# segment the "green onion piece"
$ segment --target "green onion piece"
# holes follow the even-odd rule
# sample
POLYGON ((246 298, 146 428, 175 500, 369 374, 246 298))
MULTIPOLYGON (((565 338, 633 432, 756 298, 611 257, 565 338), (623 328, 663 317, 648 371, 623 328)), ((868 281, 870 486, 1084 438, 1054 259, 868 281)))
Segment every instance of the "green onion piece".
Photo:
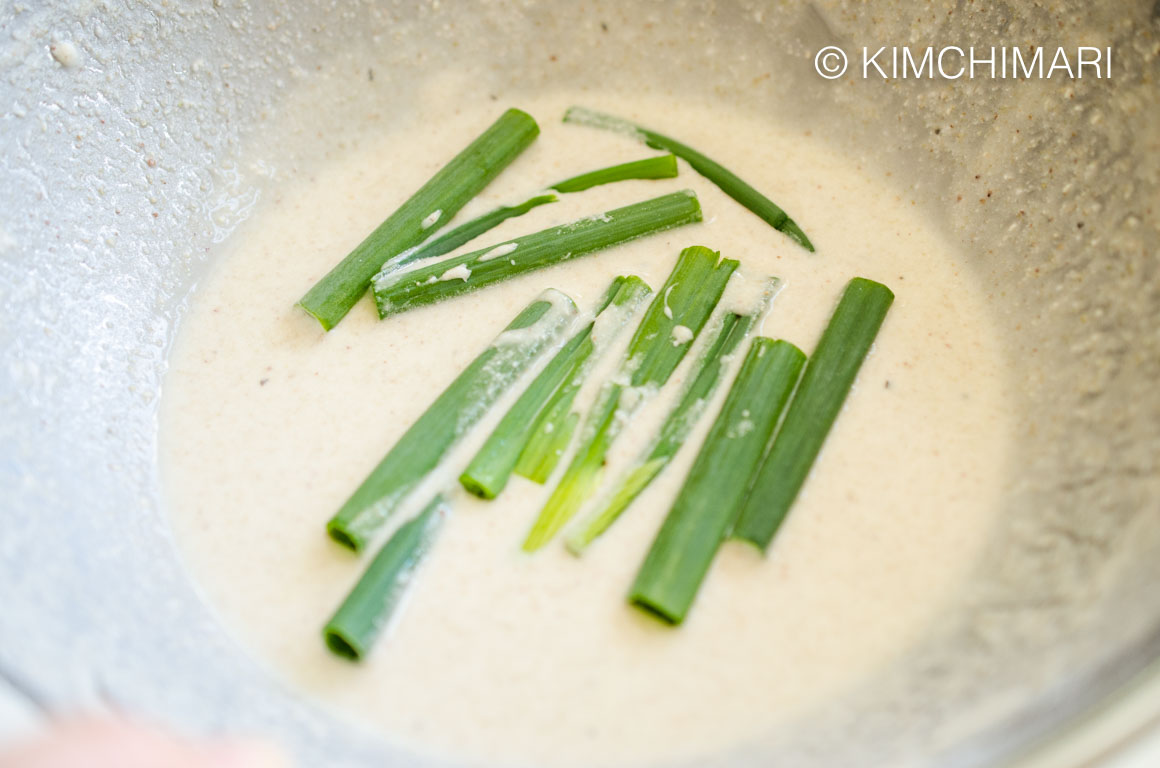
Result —
POLYGON ((764 551, 779 528, 806 479, 893 301, 894 294, 884 285, 862 278, 854 278, 847 286, 803 374, 801 382, 731 534, 733 538, 749 541, 764 551))
POLYGON ((543 268, 647 235, 701 220, 701 209, 695 194, 690 191, 681 191, 517 238, 500 245, 445 259, 433 264, 411 268, 387 267, 375 277, 373 288, 380 316, 384 317, 482 288, 533 270, 543 268))
POLYGON ((299 302, 300 306, 317 319, 325 330, 330 330, 345 316, 367 290, 374 276, 389 259, 417 244, 448 221, 523 151, 538 136, 539 128, 532 116, 515 109, 509 109, 474 141, 450 161, 364 240, 341 262, 309 290, 299 302))
POLYGON ((608 451, 619 433, 645 400, 667 382, 714 310, 738 262, 731 260, 719 260, 719 253, 700 246, 692 246, 682 252, 672 273, 647 310, 631 340, 617 380, 604 387, 586 418, 580 447, 523 543, 524 551, 534 551, 549 541, 574 515, 597 488, 608 451))
POLYGON ((572 409, 575 399, 593 367, 621 327, 617 325, 614 331, 603 335, 604 343, 597 345, 596 352, 585 359, 578 360, 574 369, 546 406, 514 469, 515 473, 540 484, 546 483, 569 445, 580 420, 580 414, 572 409))
POLYGON ((413 519, 400 526, 384 545, 323 630, 323 636, 327 646, 335 655, 358 662, 364 658, 397 609, 415 570, 429 549, 449 510, 448 504, 442 496, 438 496, 413 519))
POLYGON ((505 415, 460 477, 460 482, 466 490, 481 498, 493 499, 503 490, 523 449, 535 431, 540 417, 550 403, 555 392, 568 384, 577 371, 596 349, 598 339, 602 346, 610 340, 609 335, 624 325, 651 290, 639 277, 628 276, 615 279, 596 309, 595 318, 570 339, 539 374, 505 415), (597 323, 602 323, 602 334, 594 334, 597 323))
POLYGON ((484 234, 510 218, 521 216, 536 207, 559 201, 555 194, 543 194, 531 198, 515 206, 501 206, 436 237, 432 238, 413 248, 406 250, 387 262, 388 265, 397 266, 441 256, 484 234))
POLYGON ((328 533, 336 541, 356 551, 360 551, 407 495, 436 466, 446 453, 484 414, 487 410, 559 336, 576 314, 575 304, 565 294, 549 289, 522 311, 492 343, 467 367, 406 432, 327 524, 328 533))
POLYGON ((580 414, 572 410, 572 406, 582 384, 583 376, 578 367, 565 385, 556 392, 536 426, 515 467, 515 473, 540 484, 546 483, 569 445, 580 419, 580 414))
POLYGON ((727 398, 646 557, 629 594, 630 601, 677 625, 684 619, 715 554, 734 520, 745 498, 746 491, 805 362, 805 355, 789 342, 760 338, 754 340, 727 398))
POLYGON ((625 390, 621 385, 611 385, 602 390, 600 396, 585 418, 585 426, 580 446, 528 534, 522 548, 528 552, 534 552, 546 544, 576 513, 587 499, 597 490, 606 456, 622 427, 620 416, 635 413, 631 403, 622 402, 625 390))
POLYGON ((578 175, 547 187, 562 193, 572 193, 586 190, 595 186, 627 180, 646 179, 661 179, 678 177, 676 158, 672 153, 625 163, 578 175))
POLYGON ((459 478, 461 485, 470 493, 484 499, 493 499, 502 492, 524 447, 530 439, 541 413, 547 406, 555 393, 574 369, 577 360, 588 355, 592 350, 590 324, 569 340, 530 385, 503 418, 459 478))
POLYGON ((697 151, 669 137, 634 124, 621 118, 580 107, 573 106, 565 112, 564 121, 618 132, 631 136, 653 148, 670 152, 686 161, 700 174, 711 181, 732 198, 764 220, 774 228, 785 234, 811 252, 815 250, 807 236, 785 211, 736 175, 716 162, 697 151))
POLYGON ((688 438, 713 396, 733 353, 755 324, 766 312, 779 281, 772 277, 757 309, 749 314, 725 313, 715 330, 715 335, 697 361, 695 374, 676 405, 667 415, 654 442, 629 469, 609 496, 607 502, 566 538, 566 546, 573 554, 580 555, 587 546, 605 532, 668 464, 688 438))

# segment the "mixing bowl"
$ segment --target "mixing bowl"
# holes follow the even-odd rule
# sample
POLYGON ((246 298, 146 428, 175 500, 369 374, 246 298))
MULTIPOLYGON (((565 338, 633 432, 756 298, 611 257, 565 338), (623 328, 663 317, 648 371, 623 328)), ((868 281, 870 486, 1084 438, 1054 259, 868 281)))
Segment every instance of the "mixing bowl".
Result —
POLYGON ((887 3, 637 2, 197 2, 80 0, 0 7, 0 295, 5 314, 0 326, 0 499, 0 675, 49 712, 112 706, 195 731, 261 733, 289 747, 304 765, 429 765, 337 720, 280 683, 222 629, 180 563, 159 498, 156 412, 169 343, 213 249, 289 171, 352 150, 349 118, 373 109, 386 124, 424 98, 427 77, 472 78, 480 98, 561 87, 721 99, 818 137, 879 169, 962 249, 960 269, 985 287, 1002 352, 1017 416, 997 526, 969 584, 915 645, 859 692, 817 713, 808 727, 738 747, 721 764, 979 766, 1007 759, 1102 701, 1160 654, 1160 265, 1160 16, 1149 2, 895 2, 887 3), (863 50, 883 48, 1042 46, 1110 50, 1110 76, 884 78, 862 69, 863 50), (814 54, 829 45, 848 53, 851 68, 839 76, 818 71, 814 54), (265 141, 273 123, 300 133, 294 151, 265 141), (328 94, 324 103, 302 101, 306 92, 328 94))

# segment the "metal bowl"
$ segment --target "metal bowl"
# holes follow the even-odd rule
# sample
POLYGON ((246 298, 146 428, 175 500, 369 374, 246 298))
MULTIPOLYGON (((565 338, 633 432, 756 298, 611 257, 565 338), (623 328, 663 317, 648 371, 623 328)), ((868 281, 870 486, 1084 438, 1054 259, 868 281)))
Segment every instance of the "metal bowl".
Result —
POLYGON ((281 685, 229 638, 201 600, 176 555, 158 493, 156 407, 174 328, 211 252, 292 160, 262 140, 269 121, 292 121, 315 156, 345 149, 345 118, 373 104, 387 122, 421 98, 424 76, 450 70, 478 79, 480 94, 571 87, 670 90, 684 98, 724 99, 808 130, 892 174, 968 254, 962 268, 986 285, 1008 371, 1018 413, 998 528, 968 587, 923 638, 862 692, 817 714, 810 726, 739 747, 727 764, 982 766, 1007 758, 1091 708, 1158 656, 1160 644, 1160 234, 1160 25, 1149 2, 962 3, 812 4, 735 1, 621 4, 552 2, 406 3, 243 2, 125 4, 76 0, 42 7, 0 7, 0 282, 0 403, 0 673, 49 711, 106 704, 194 729, 259 732, 288 745, 305 765, 421 765, 428 759, 400 753, 322 712, 281 685), (856 69, 831 81, 814 70, 814 53, 836 44, 858 59, 863 46, 1087 46, 1113 49, 1112 79, 866 79, 856 69), (295 85, 323 76, 333 83, 331 103, 294 106, 295 85), (424 40, 421 57, 397 40, 424 40))

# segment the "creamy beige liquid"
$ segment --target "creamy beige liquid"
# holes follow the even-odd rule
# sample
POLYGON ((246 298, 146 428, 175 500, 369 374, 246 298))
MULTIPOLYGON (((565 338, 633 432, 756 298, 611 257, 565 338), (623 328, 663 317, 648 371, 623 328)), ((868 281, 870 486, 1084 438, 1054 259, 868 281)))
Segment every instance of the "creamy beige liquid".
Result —
MULTIPOLYGON (((716 108, 711 115, 664 100, 563 94, 519 103, 540 120, 543 135, 457 221, 579 172, 642 157, 651 151, 619 135, 558 123, 564 108, 575 101, 666 129, 736 170, 792 213, 818 247, 808 254, 682 164, 679 179, 598 187, 505 223, 477 245, 492 245, 512 236, 681 188, 697 190, 706 221, 555 267, 461 298, 379 322, 366 299, 327 336, 293 302, 499 111, 420 109, 391 134, 375 123, 356 150, 335 157, 313 177, 281 185, 225 245, 212 275, 199 287, 175 346, 161 414, 163 472, 175 530, 190 567, 223 619, 279 676, 395 742, 476 762, 551 765, 636 764, 727 749, 825 706, 907 651, 963 580, 992 524, 1007 436, 995 335, 978 289, 959 269, 954 251, 878 173, 849 162, 807 136, 716 108), (401 615, 366 663, 356 666, 329 655, 318 631, 365 565, 326 538, 323 524, 434 397, 540 289, 557 286, 588 307, 616 273, 636 273, 658 288, 684 245, 705 244, 739 260, 749 281, 773 273, 785 281, 762 330, 811 351, 845 282, 855 274, 885 282, 897 299, 803 494, 766 558, 735 542, 724 545, 684 627, 671 629, 625 605, 624 595, 710 420, 660 479, 581 560, 567 554, 558 541, 532 557, 518 547, 549 490, 516 477, 495 503, 456 497, 456 508, 401 615)), ((621 440, 612 456, 614 469, 641 449, 664 406, 657 404, 621 440)), ((665 391, 677 391, 687 374, 684 366, 665 391)))

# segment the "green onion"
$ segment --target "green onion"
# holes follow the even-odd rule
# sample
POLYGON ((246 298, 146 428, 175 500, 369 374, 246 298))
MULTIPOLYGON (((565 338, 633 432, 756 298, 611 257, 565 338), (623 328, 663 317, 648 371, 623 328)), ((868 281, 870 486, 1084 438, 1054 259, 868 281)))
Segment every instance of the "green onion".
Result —
MULTIPOLYGON (((484 234, 510 218, 518 217, 541 205, 557 202, 558 198, 555 194, 547 193, 532 197, 522 203, 512 206, 502 206, 458 226, 446 233, 430 239, 401 253, 383 265, 391 271, 395 267, 444 255, 484 234)), ((627 163, 583 174, 558 183, 547 188, 563 193, 579 192, 595 186, 626 180, 674 178, 678 175, 675 156, 668 154, 627 163)))
POLYGON ((484 234, 508 219, 520 216, 536 207, 559 201, 555 194, 543 194, 531 198, 515 206, 500 206, 441 235, 432 238, 413 248, 406 250, 386 263, 390 265, 397 266, 441 256, 484 234))
POLYGON ((577 313, 572 300, 556 290, 548 290, 522 311, 492 343, 467 367, 406 432, 328 523, 328 532, 333 539, 356 551, 360 551, 402 501, 439 462, 450 448, 483 416, 486 411, 558 337, 577 313))
POLYGON ((568 446, 581 416, 571 408, 583 381, 583 373, 577 367, 564 385, 555 393, 538 422, 515 467, 515 473, 540 484, 546 483, 568 446))
MULTIPOLYGON (((558 196, 548 193, 535 196, 515 206, 502 206, 460 225, 448 232, 404 251, 386 262, 382 267, 389 272, 400 266, 441 256, 454 250, 489 231, 510 218, 521 216, 536 207, 558 201, 558 196)), ((634 179, 659 179, 677 177, 676 157, 670 154, 622 164, 576 176, 548 187, 561 193, 571 193, 585 190, 594 186, 634 179)))
POLYGON ((805 362, 805 355, 789 342, 760 338, 754 340, 730 392, 646 557, 629 594, 629 600, 668 621, 677 625, 684 619, 715 554, 738 513, 746 491, 805 362))
POLYGON ((661 291, 653 300, 630 342, 619 376, 603 388, 587 417, 580 447, 523 543, 524 551, 533 551, 544 545, 569 521, 596 489, 608 451, 621 430, 644 400, 666 383, 685 355, 717 304, 738 262, 731 260, 719 260, 719 253, 698 245, 684 250, 661 291))
POLYGON ((750 314, 725 313, 717 327, 715 335, 699 358, 695 367, 696 372, 677 404, 667 415, 661 429, 652 444, 628 470, 608 498, 607 502, 567 537, 566 545, 573 554, 580 555, 586 547, 611 526, 623 512, 669 463, 685 442, 710 401, 734 351, 766 310, 779 282, 776 278, 772 278, 758 308, 750 314))
POLYGON ((575 176, 547 187, 562 193, 572 193, 586 190, 595 186, 627 180, 675 178, 678 174, 676 158, 673 154, 667 154, 621 164, 575 176))
MULTIPOLYGON (((599 347, 593 355, 578 361, 575 367, 563 384, 554 394, 535 425, 533 433, 524 448, 514 469, 515 473, 540 484, 546 483, 565 452, 580 420, 580 414, 572 410, 573 403, 590 371, 602 352, 604 344, 599 347)), ((610 342, 614 336, 611 332, 604 336, 610 342)))
POLYGON ((894 294, 884 285, 862 278, 854 278, 847 286, 802 376, 802 380, 732 532, 733 537, 751 542, 765 551, 805 481, 893 301, 894 294))
POLYGON ((643 236, 701 220, 701 210, 696 195, 689 190, 674 193, 517 238, 500 245, 445 259, 434 264, 407 269, 388 266, 374 278, 374 294, 381 317, 439 301, 503 281, 529 271, 546 267, 643 236))
POLYGON ((491 500, 503 490, 522 451, 536 429, 540 417, 550 403, 555 392, 568 385, 579 369, 597 348, 597 341, 602 346, 611 340, 610 336, 625 324, 651 290, 639 277, 629 276, 615 279, 596 309, 594 319, 588 323, 564 345, 507 412, 460 477, 462 486, 474 495, 491 500), (602 323, 600 332, 593 332, 598 323, 602 323))
POLYGON ((431 545, 444 519, 449 513, 449 507, 442 496, 438 496, 413 519, 400 526, 378 553, 350 593, 324 628, 323 636, 327 646, 336 655, 355 661, 363 659, 398 607, 414 572, 431 545))
MULTIPOLYGON (((446 233, 432 238, 404 251, 384 264, 384 268, 392 271, 399 266, 444 255, 484 234, 510 218, 520 216, 541 205, 557 202, 558 198, 555 194, 547 193, 532 197, 522 203, 512 206, 502 206, 458 226, 446 233)), ((548 187, 561 193, 579 192, 595 186, 626 180, 672 178, 677 176, 676 157, 670 154, 622 164, 577 176, 548 187)))
POLYGON ((373 277, 389 259, 418 244, 435 230, 447 222, 523 151, 538 135, 539 127, 530 115, 515 109, 509 109, 482 134, 449 162, 377 228, 344 259, 308 291, 298 304, 318 320, 325 330, 329 330, 345 316, 366 291, 373 277))
POLYGON ((686 161, 700 174, 711 181, 732 198, 808 250, 814 252, 814 247, 805 234, 784 210, 726 168, 701 153, 669 137, 634 124, 621 118, 580 107, 573 106, 566 111, 564 121, 613 131, 631 136, 653 148, 670 152, 686 161))
POLYGON ((493 499, 501 493, 525 445, 534 431, 539 417, 557 390, 574 369, 577 359, 591 352, 591 323, 569 340, 530 385, 503 418, 459 478, 461 485, 470 493, 483 499, 493 499))

